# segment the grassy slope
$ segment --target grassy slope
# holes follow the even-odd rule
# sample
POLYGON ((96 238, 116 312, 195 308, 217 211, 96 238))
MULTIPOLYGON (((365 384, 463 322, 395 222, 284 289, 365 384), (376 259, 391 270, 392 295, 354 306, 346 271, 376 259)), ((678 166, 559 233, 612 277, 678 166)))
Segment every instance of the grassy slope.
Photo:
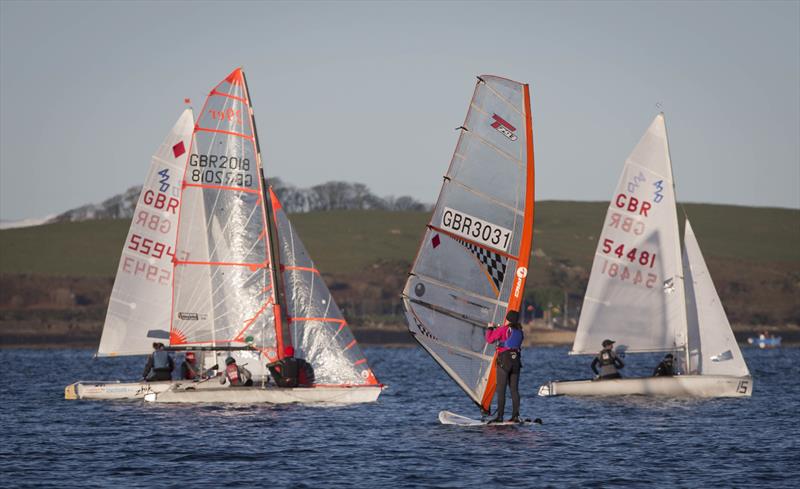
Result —
MULTIPOLYGON (((380 260, 413 260, 429 214, 417 212, 335 211, 293 215, 292 220, 319 268, 328 273, 355 273, 380 260)), ((74 223, 63 223, 27 228, 0 231, 0 273, 30 273, 75 276, 113 276, 129 224, 123 220, 103 220, 74 223)), ((800 211, 783 209, 690 204, 686 208, 704 253, 710 263, 741 261, 764 267, 797 271, 800 265, 800 211)), ((540 249, 553 260, 589 269, 607 203, 544 201, 537 203, 534 249, 540 249)))

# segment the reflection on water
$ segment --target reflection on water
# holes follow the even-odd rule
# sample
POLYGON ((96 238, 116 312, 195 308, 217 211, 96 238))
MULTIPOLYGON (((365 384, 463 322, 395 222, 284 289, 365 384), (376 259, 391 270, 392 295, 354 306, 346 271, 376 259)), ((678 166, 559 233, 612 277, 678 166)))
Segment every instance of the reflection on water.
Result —
MULTIPOLYGON (((439 425, 437 415, 442 408, 475 417, 477 409, 420 349, 367 348, 366 352, 380 381, 389 384, 377 404, 348 406, 153 405, 141 402, 63 401, 63 386, 78 379, 136 378, 141 372, 143 358, 93 359, 87 350, 0 350, 7 373, 2 377, 3 408, 0 412, 5 443, 0 444, 0 486, 5 487, 42 487, 215 486, 223 484, 278 487, 528 487, 550 485, 583 487, 589 485, 687 487, 791 487, 799 475, 800 439, 796 413, 800 400, 800 349, 767 350, 744 349, 756 383, 752 399, 683 400, 636 397, 592 399, 534 397, 539 384, 549 379, 589 377, 588 358, 566 356, 567 348, 542 348, 525 350, 522 382, 524 415, 544 418, 544 426, 475 428, 469 429, 439 425)), ((635 358, 631 355, 626 360, 628 375, 647 373, 658 362, 659 356, 635 358)))

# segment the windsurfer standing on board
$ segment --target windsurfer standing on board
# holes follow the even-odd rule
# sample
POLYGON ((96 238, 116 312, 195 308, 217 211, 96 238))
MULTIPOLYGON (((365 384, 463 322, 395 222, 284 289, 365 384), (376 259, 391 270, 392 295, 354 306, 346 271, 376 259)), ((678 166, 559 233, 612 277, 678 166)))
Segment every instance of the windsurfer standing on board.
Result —
POLYGON ((488 423, 499 423, 503 421, 505 405, 506 387, 510 385, 512 401, 512 413, 511 422, 521 422, 519 415, 520 406, 519 385, 520 372, 522 367, 521 360, 521 348, 524 336, 517 311, 508 311, 506 318, 506 325, 498 328, 489 327, 486 333, 486 339, 487 343, 501 342, 497 345, 496 372, 497 411, 495 417, 488 421, 488 423))

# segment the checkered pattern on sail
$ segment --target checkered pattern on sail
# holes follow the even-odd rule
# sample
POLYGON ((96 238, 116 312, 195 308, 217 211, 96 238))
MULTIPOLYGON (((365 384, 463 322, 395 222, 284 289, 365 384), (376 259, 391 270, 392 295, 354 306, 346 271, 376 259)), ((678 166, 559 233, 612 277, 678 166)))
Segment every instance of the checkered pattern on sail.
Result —
POLYGON ((475 255, 481 263, 485 265, 491 278, 498 290, 500 290, 505 276, 506 268, 508 259, 501 255, 461 239, 455 239, 461 244, 475 255))

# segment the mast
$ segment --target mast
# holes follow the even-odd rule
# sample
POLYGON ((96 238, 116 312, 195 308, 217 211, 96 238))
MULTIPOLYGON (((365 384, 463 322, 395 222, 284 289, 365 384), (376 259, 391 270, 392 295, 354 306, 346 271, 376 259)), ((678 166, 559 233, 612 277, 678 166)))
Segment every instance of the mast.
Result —
MULTIPOLYGON (((682 314, 684 338, 684 348, 686 367, 686 373, 691 372, 689 345, 689 339, 688 322, 685 295, 686 288, 684 283, 683 293, 679 299, 682 303, 682 314)), ((671 160, 671 155, 665 115, 663 112, 659 112, 664 121, 664 130, 666 142, 667 154, 667 161, 669 166, 676 208, 677 206, 677 195, 673 168, 671 160)), ((675 249, 678 259, 678 263, 682 263, 682 259, 679 230, 677 228, 675 233, 677 242, 675 249)), ((678 222, 676 218, 675 223, 676 229, 678 226, 678 222)), ((681 277, 685 282, 685 274, 681 277)))
POLYGON ((256 147, 256 156, 261 182, 261 196, 265 210, 267 234, 266 234, 270 274, 272 286, 273 308, 276 336, 276 352, 279 359, 284 359, 284 345, 291 345, 291 340, 288 321, 286 317, 286 302, 284 285, 279 263, 280 259, 279 240, 272 200, 269 196, 269 187, 263 171, 263 166, 255 118, 246 77, 244 71, 240 69, 248 106, 249 115, 256 147))

